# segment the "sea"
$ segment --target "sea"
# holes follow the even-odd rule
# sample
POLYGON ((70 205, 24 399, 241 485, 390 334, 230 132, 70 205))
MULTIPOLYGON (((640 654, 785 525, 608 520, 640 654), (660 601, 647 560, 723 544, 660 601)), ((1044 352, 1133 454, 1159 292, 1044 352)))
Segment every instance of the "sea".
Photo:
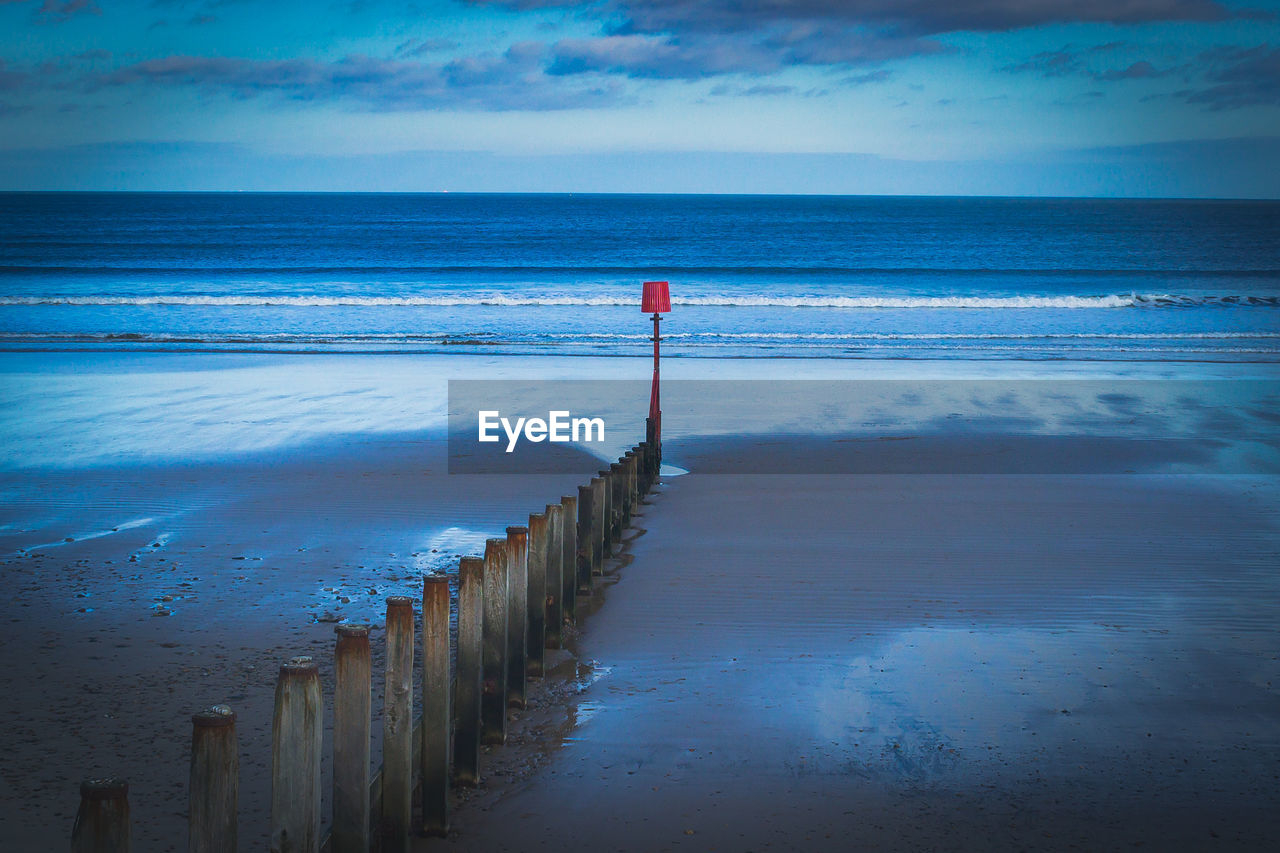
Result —
POLYGON ((758 358, 1277 361, 1280 357, 1280 201, 798 196, 402 194, 0 193, 0 349, 298 352, 421 352, 635 356, 651 352, 651 320, 639 310, 642 281, 669 280, 673 310, 662 319, 663 353, 670 357, 758 358))

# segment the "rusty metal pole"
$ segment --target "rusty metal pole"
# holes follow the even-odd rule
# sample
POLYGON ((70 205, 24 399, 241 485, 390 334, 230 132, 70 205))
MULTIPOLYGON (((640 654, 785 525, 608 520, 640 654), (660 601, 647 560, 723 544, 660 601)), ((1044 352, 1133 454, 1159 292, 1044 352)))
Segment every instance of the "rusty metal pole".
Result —
POLYGON ((130 812, 128 801, 128 784, 126 780, 115 778, 84 779, 80 787, 81 800, 72 831, 71 847, 72 853, 129 853, 131 846, 130 812))
POLYGON ((649 418, 652 423, 652 441, 655 445, 660 446, 661 440, 660 374, 660 314, 656 312, 652 316, 653 329, 654 359, 649 418))
POLYGON ((527 672, 528 592, 528 528, 523 526, 507 527, 508 569, 508 654, 507 701, 508 707, 525 709, 527 700, 526 676, 527 672))
POLYGON ((484 609, 483 582, 484 560, 474 557, 462 557, 459 568, 458 628, 453 779, 460 786, 473 787, 479 783, 479 761, 481 718, 481 698, 483 689, 482 654, 484 609))
POLYGON ((386 599, 386 665, 383 722, 383 759, 381 825, 382 849, 385 853, 408 853, 410 847, 413 777, 413 722, 414 611, 411 597, 391 596, 386 599))
POLYGON ((545 648, 560 649, 563 645, 563 625, 565 616, 564 597, 564 583, 562 575, 563 508, 560 504, 551 504, 546 507, 545 513, 547 520, 546 555, 546 609, 545 648))
POLYGON ((320 840, 321 798, 322 697, 317 664, 310 657, 300 656, 291 659, 281 666, 276 687, 272 734, 272 777, 270 839, 270 853, 318 853, 320 840))
POLYGON ((447 575, 432 575, 424 578, 422 643, 423 653, 422 778, 422 831, 427 835, 441 837, 447 835, 450 766, 451 679, 450 674, 450 593, 447 575))
POLYGON ((332 853, 367 853, 370 843, 370 816, 371 652, 368 625, 345 624, 336 626, 335 666, 333 790, 331 844, 332 853))
POLYGON ((561 496, 561 537, 562 605, 567 623, 576 623, 576 607, 578 576, 579 530, 579 520, 578 497, 570 496, 561 496))
POLYGON ((506 743, 507 651, 508 619, 507 615, 508 597, 507 546, 505 539, 489 539, 486 543, 484 562, 483 621, 483 646, 482 743, 500 745, 506 743))
POLYGON ((527 677, 532 678, 542 678, 544 673, 544 649, 546 633, 547 589, 547 542, 548 534, 547 515, 532 513, 529 517, 527 561, 528 569, 527 610, 527 677))
POLYGON ((215 853, 237 849, 239 758, 234 712, 227 705, 216 705, 194 715, 189 783, 189 853, 215 853))

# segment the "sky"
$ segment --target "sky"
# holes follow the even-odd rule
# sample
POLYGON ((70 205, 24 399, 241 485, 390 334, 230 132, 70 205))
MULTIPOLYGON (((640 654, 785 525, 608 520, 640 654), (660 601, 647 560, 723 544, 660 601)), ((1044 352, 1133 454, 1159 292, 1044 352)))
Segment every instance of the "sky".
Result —
POLYGON ((0 189, 860 193, 879 194, 1280 198, 1280 0, 392 0, 0 0, 0 189))

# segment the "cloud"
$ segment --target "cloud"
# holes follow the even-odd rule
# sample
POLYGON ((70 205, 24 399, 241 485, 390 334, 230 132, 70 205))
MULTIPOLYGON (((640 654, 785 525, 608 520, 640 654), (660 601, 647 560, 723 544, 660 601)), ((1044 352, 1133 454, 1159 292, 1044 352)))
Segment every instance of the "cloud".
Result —
MULTIPOLYGON (((850 68, 942 52, 947 48, 933 37, 959 31, 1002 32, 1053 23, 1086 22, 1120 24, 1138 24, 1165 21, 1221 21, 1237 14, 1215 0, 956 0, 944 3, 936 0, 594 0, 468 0, 474 4, 502 6, 517 11, 554 8, 573 9, 603 21, 600 37, 568 39, 556 43, 550 73, 561 76, 592 72, 646 78, 691 80, 726 74, 769 74, 793 66, 850 68)), ((1047 77, 1076 72, 1073 56, 1045 54, 1009 70, 1033 70, 1047 77)))
POLYGON ((1050 78, 1077 75, 1086 76, 1098 81, 1107 82, 1142 79, 1153 79, 1167 76, 1181 70, 1186 70, 1186 65, 1175 68, 1158 69, 1148 60, 1138 60, 1124 68, 1095 71, 1089 70, 1088 63, 1126 46, 1120 42, 1113 42, 1077 50, 1069 44, 1058 50, 1041 52, 1022 62, 1002 67, 1001 71, 1009 73, 1032 73, 1044 78, 1050 78))
POLYGON ((91 0, 44 0, 37 13, 40 18, 55 21, 64 21, 80 13, 96 15, 101 15, 101 9, 91 0))
POLYGON ((785 85, 757 84, 749 87, 736 86, 728 84, 719 84, 711 89, 709 94, 713 96, 745 96, 749 97, 774 96, 793 94, 796 90, 795 86, 785 85))
POLYGON ((740 33, 703 33, 688 37, 641 33, 618 33, 592 38, 563 39, 552 45, 553 60, 547 73, 560 76, 587 73, 621 74, 633 78, 673 79, 691 80, 728 74, 767 75, 795 66, 851 67, 877 64, 895 59, 941 52, 945 47, 934 41, 809 27, 794 27, 746 36, 740 33))
POLYGON ((871 83, 882 82, 892 78, 893 72, 886 69, 880 69, 870 72, 854 75, 844 78, 841 82, 847 85, 858 86, 866 85, 871 83))
MULTIPOLYGON (((80 13, 98 15, 102 14, 100 8, 91 0, 43 0, 34 11, 34 15, 37 20, 44 22, 62 22, 80 13)), ((0 0, 0 5, 13 5, 30 2, 30 0, 0 0)))
MULTIPOLYGON (((473 4, 504 7, 516 11, 565 9, 602 21, 603 34, 598 38, 566 40, 556 45, 555 74, 598 72, 645 78, 694 79, 724 74, 767 74, 792 66, 850 68, 945 51, 945 46, 934 37, 957 32, 1005 32, 1048 24, 1089 23, 1128 25, 1175 21, 1208 22, 1265 15, 1259 12, 1234 10, 1215 0, 883 0, 465 0, 473 4)), ((1079 72, 1077 56, 1052 51, 1005 69, 1057 76, 1079 72)))
POLYGON ((1170 21, 1219 21, 1242 15, 1216 0, 951 0, 947 3, 936 0, 606 0, 602 2, 576 2, 572 0, 468 0, 474 4, 503 6, 517 10, 578 7, 604 11, 621 20, 619 31, 640 33, 710 31, 721 32, 755 30, 781 24, 808 22, 889 28, 901 34, 930 35, 961 31, 1000 32, 1053 23, 1090 23, 1135 24, 1170 21))
POLYGON ((353 55, 329 62, 311 59, 263 60, 229 57, 172 56, 140 62, 86 78, 87 87, 94 89, 141 84, 191 86, 210 93, 225 93, 240 98, 273 95, 299 101, 342 102, 373 110, 467 109, 500 111, 519 110, 542 111, 605 106, 624 100, 618 83, 589 86, 566 86, 542 73, 539 64, 545 48, 525 43, 511 46, 505 53, 471 56, 437 64, 353 55))
POLYGON ((1202 105, 1211 110, 1224 110, 1252 106, 1280 106, 1280 48, 1263 44, 1250 48, 1223 48, 1204 53, 1201 58, 1215 67, 1207 77, 1211 85, 1203 89, 1179 93, 1188 102, 1202 105))
POLYGON ((420 40, 414 39, 406 40, 395 49, 395 56, 410 58, 423 56, 429 53, 452 50, 460 47, 457 42, 442 38, 430 38, 420 40))
POLYGON ((613 35, 596 38, 560 40, 551 47, 553 59, 547 70, 550 75, 565 76, 594 72, 621 74, 636 78, 691 79, 730 73, 765 74, 779 70, 783 65, 780 55, 755 46, 741 44, 735 40, 716 38, 702 40, 690 45, 677 43, 665 38, 642 35, 613 35))
POLYGON ((1048 78, 1068 75, 1076 73, 1080 70, 1080 61, 1078 55, 1067 48, 1059 50, 1041 52, 1020 63, 1004 66, 1001 70, 1008 73, 1034 73, 1042 77, 1048 78))
POLYGON ((10 92, 17 91, 25 87, 30 79, 30 74, 26 72, 12 69, 4 60, 0 60, 0 92, 10 92))
POLYGON ((1166 76, 1173 73, 1173 69, 1158 70, 1149 62, 1144 60, 1133 63, 1126 68, 1106 71, 1092 76, 1099 80, 1110 82, 1135 79, 1152 79, 1166 76))

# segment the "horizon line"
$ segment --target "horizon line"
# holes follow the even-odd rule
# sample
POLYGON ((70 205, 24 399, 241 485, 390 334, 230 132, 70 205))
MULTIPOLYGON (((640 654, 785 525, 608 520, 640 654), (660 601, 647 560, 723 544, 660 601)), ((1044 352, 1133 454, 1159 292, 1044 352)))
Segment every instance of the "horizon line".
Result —
POLYGON ((755 192, 687 192, 585 191, 416 190, 354 190, 186 189, 0 189, 0 195, 317 195, 406 195, 507 196, 602 196, 625 197, 688 197, 795 198, 940 199, 1078 201, 1177 201, 1224 202, 1280 202, 1280 196, 1185 196, 989 194, 873 193, 755 192))

